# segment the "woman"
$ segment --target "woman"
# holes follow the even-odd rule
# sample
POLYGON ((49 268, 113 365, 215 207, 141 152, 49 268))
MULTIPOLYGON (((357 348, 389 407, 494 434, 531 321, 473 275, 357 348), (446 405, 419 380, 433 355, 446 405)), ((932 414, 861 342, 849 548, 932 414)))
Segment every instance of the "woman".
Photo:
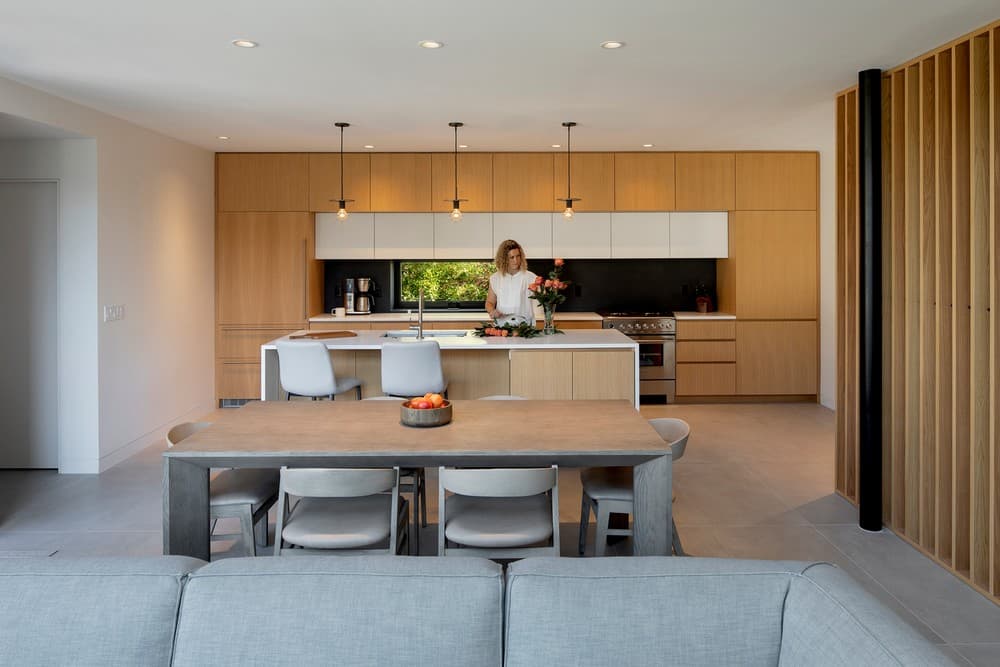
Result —
POLYGON ((527 270, 527 263, 523 249, 517 241, 508 239, 501 242, 496 251, 495 260, 496 272, 489 277, 489 289, 485 306, 488 314, 498 325, 515 324, 526 322, 533 324, 540 316, 540 308, 536 301, 529 300, 530 292, 528 288, 536 278, 536 274, 527 270))

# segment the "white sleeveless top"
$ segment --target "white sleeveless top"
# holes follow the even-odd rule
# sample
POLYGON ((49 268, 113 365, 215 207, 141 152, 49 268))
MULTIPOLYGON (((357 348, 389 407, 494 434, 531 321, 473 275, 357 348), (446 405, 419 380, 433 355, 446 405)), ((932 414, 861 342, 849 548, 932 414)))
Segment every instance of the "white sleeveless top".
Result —
POLYGON ((515 324, 524 321, 534 324, 538 316, 536 312, 537 302, 529 298, 528 286, 536 279, 536 274, 530 271, 524 270, 516 274, 495 272, 489 277, 490 286, 497 297, 497 309, 506 315, 498 320, 498 325, 515 324))

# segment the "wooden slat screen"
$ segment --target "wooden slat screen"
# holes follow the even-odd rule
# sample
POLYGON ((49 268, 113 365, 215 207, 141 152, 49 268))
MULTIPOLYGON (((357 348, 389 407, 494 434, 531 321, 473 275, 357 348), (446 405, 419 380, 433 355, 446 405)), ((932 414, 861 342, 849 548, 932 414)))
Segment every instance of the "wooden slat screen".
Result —
MULTIPOLYGON (((885 522, 898 534, 1000 603, 1000 265, 1000 26, 998 22, 884 73, 882 108, 883 190, 883 501, 885 522)), ((857 499, 858 421, 858 138, 857 90, 852 88, 837 95, 837 204, 838 388, 836 490, 854 503, 857 499)))

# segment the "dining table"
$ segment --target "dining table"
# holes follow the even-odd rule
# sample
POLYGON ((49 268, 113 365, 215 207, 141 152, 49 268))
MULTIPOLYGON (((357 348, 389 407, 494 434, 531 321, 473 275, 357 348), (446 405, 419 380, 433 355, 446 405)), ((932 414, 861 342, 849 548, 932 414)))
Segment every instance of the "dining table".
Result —
POLYGON ((672 477, 671 448, 627 400, 453 400, 451 423, 429 429, 406 426, 400 422, 402 401, 318 401, 296 400, 251 402, 239 408, 225 411, 225 416, 165 451, 163 485, 163 553, 210 559, 210 473, 213 468, 347 467, 541 467, 555 465, 562 467, 625 466, 634 468, 633 555, 671 555, 672 477))

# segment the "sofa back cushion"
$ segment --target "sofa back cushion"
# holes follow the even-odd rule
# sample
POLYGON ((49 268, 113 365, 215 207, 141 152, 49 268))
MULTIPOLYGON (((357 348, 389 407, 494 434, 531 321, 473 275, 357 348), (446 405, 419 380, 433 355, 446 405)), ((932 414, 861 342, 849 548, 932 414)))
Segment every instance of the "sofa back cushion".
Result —
POLYGON ((804 564, 773 562, 684 558, 600 558, 592 559, 531 559, 510 565, 507 578, 507 625, 505 633, 508 667, 543 664, 700 665, 777 665, 779 655, 783 605, 790 581, 789 571, 798 571, 804 564))
POLYGON ((435 665, 500 665, 502 661, 502 611, 503 583, 501 567, 490 561, 476 558, 439 559, 385 556, 338 556, 330 555, 226 560, 213 563, 192 576, 185 589, 178 625, 174 662, 176 666, 242 664, 298 665, 415 664, 431 659, 435 665))
POLYGON ((169 665, 176 619, 184 581, 188 573, 204 564, 199 560, 182 557, 61 559, 57 558, 0 559, 0 664, 11 665, 38 664, 65 665, 169 665))

